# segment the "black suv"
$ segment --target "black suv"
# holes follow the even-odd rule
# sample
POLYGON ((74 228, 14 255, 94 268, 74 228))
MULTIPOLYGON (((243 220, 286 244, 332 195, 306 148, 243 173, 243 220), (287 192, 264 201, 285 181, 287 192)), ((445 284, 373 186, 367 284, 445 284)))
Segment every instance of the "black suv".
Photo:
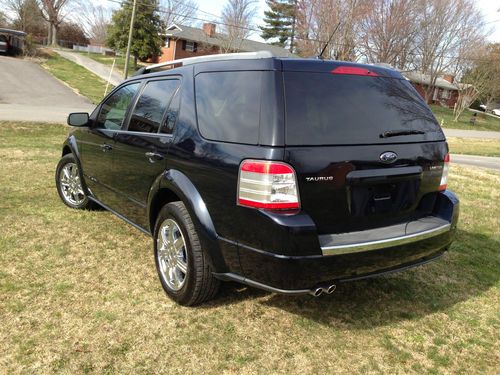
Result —
POLYGON ((277 293, 318 295, 333 292, 336 284, 400 270, 432 261, 444 253, 452 241, 458 219, 459 205, 457 197, 446 188, 449 158, 445 137, 430 109, 409 82, 397 71, 377 66, 309 59, 279 59, 260 53, 251 53, 188 59, 160 65, 158 73, 144 72, 125 81, 113 90, 91 114, 73 113, 67 122, 75 127, 65 142, 56 174, 57 189, 64 203, 72 208, 87 208, 96 204, 109 210, 133 226, 153 237, 156 266, 163 287, 169 296, 180 304, 193 305, 214 298, 221 280, 231 280, 277 293))

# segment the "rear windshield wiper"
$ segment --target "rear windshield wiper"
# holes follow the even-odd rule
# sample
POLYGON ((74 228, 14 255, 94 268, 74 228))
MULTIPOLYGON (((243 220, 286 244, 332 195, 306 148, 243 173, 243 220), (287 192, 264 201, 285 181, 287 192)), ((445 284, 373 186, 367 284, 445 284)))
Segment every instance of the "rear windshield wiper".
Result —
POLYGON ((421 134, 425 134, 425 132, 420 130, 394 130, 390 131, 387 131, 383 133, 380 134, 380 138, 385 138, 397 136, 412 135, 421 134))

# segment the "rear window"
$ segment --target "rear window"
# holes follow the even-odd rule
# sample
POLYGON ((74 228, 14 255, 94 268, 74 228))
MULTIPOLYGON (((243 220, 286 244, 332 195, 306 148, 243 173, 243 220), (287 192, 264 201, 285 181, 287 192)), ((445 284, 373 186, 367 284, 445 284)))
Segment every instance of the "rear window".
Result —
POLYGON ((259 137, 261 94, 263 72, 255 71, 235 71, 231 72, 218 72, 200 73, 195 77, 197 118, 200 132, 204 138, 212 140, 251 144, 257 144, 259 137))
POLYGON ((286 128, 286 144, 291 145, 369 144, 440 140, 444 139, 440 128, 429 108, 409 82, 403 79, 346 75, 336 75, 329 73, 295 72, 285 72, 286 128), (420 131, 426 134, 401 135, 385 138, 381 136, 384 132, 420 131))

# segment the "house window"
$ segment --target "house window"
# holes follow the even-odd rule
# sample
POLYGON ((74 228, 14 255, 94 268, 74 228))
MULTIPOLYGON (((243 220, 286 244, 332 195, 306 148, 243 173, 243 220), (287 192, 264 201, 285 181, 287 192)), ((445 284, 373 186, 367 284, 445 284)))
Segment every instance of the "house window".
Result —
POLYGON ((183 44, 183 49, 189 52, 196 52, 197 50, 197 43, 190 41, 184 41, 183 44))
POLYGON ((165 46, 166 48, 170 48, 170 39, 168 36, 165 41, 165 46))
POLYGON ((444 99, 449 99, 451 97, 451 93, 450 90, 443 89, 441 92, 441 98, 444 99))

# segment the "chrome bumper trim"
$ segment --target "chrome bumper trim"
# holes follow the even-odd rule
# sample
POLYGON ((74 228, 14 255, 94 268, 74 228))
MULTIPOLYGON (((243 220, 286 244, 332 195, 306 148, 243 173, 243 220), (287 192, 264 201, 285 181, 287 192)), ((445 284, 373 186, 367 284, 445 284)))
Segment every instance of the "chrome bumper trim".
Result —
POLYGON ((356 243, 339 245, 337 246, 326 246, 321 248, 323 255, 337 255, 353 253, 376 250, 411 243, 437 236, 451 230, 451 224, 450 223, 430 229, 407 235, 373 241, 356 243))

